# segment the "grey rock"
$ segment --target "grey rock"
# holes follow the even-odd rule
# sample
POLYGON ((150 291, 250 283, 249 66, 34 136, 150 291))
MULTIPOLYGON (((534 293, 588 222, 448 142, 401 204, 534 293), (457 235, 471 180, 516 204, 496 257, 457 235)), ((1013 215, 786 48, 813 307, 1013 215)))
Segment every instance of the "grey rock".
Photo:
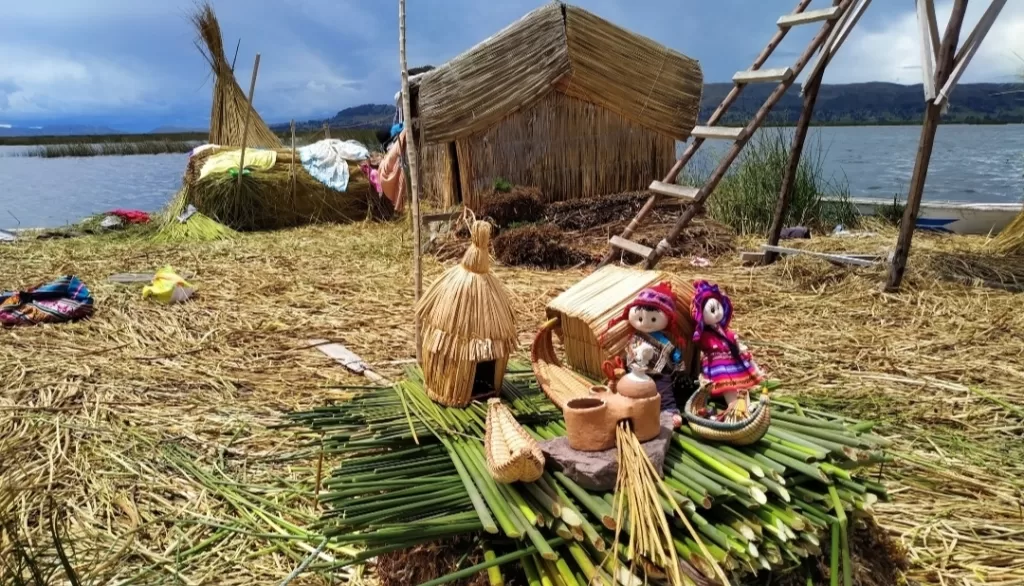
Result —
MULTIPOLYGON (((617 449, 615 448, 599 452, 585 452, 572 449, 565 436, 539 443, 551 469, 561 472, 585 489, 599 491, 609 491, 614 489, 618 472, 617 449)), ((645 451, 660 475, 663 475, 663 466, 672 435, 672 415, 664 412, 661 415, 661 432, 658 437, 643 443, 645 451)))

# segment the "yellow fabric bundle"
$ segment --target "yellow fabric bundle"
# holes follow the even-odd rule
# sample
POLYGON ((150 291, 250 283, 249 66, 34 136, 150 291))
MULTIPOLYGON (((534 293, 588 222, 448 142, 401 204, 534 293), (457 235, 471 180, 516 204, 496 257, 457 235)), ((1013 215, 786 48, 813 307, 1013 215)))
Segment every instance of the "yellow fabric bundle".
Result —
POLYGON ((177 303, 185 301, 191 297, 194 292, 194 287, 177 274, 169 265, 157 271, 151 284, 143 287, 143 299, 152 298, 161 303, 177 303))
MULTIPOLYGON (((240 150, 231 150, 217 153, 208 157, 200 172, 200 179, 204 178, 211 174, 226 173, 233 169, 239 168, 240 150)), ((268 170, 273 167, 277 159, 277 151, 270 149, 247 149, 245 155, 244 168, 248 168, 260 170, 268 170)))

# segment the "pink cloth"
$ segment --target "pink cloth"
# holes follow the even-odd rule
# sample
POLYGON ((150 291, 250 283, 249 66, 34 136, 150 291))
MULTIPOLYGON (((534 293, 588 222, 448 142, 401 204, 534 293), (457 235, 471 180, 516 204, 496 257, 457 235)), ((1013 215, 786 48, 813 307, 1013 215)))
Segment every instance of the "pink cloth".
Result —
POLYGON ((406 130, 403 130, 391 146, 379 165, 379 181, 382 192, 392 203, 396 213, 400 213, 404 207, 405 183, 403 170, 401 162, 401 158, 406 146, 406 130))

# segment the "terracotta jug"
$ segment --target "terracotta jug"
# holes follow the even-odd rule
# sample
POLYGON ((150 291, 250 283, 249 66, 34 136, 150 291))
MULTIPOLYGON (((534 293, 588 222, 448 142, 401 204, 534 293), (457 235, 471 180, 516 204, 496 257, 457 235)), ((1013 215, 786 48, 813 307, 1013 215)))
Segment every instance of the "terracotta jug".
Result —
POLYGON ((641 399, 657 395, 657 388, 654 380, 644 373, 640 366, 635 364, 631 366, 631 372, 621 377, 615 384, 615 392, 625 397, 636 399, 641 399))

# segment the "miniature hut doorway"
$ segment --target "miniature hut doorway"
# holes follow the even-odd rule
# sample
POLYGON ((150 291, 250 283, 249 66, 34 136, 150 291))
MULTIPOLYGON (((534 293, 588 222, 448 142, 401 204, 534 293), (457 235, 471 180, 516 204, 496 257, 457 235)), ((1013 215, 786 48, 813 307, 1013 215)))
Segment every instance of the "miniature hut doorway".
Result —
POLYGON ((497 362, 493 360, 476 363, 472 389, 472 397, 479 397, 493 394, 497 390, 496 385, 496 374, 497 362))

